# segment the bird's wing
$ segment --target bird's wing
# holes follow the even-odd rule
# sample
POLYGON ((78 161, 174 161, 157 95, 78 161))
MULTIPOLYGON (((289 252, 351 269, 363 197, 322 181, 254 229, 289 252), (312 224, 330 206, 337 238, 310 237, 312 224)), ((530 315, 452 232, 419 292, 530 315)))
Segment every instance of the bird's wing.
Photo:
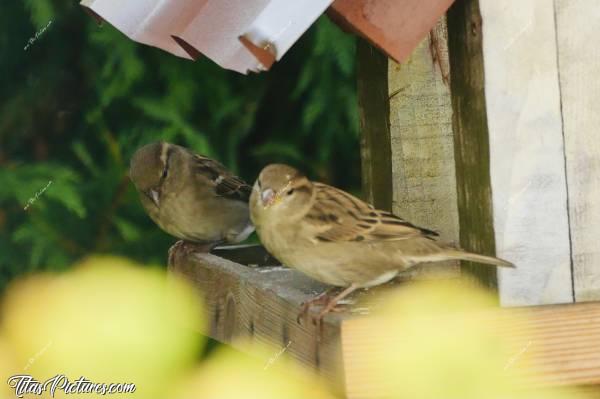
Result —
POLYGON ((311 225, 314 232, 313 241, 318 242, 361 241, 366 242, 400 240, 417 237, 433 238, 439 235, 434 231, 418 227, 397 216, 385 211, 381 211, 353 196, 339 189, 320 183, 315 183, 315 189, 317 190, 315 203, 303 219, 311 225))
POLYGON ((252 189, 247 183, 227 170, 222 164, 212 159, 194 153, 194 172, 198 173, 207 178, 214 186, 215 191, 217 195, 230 199, 248 202, 252 189))

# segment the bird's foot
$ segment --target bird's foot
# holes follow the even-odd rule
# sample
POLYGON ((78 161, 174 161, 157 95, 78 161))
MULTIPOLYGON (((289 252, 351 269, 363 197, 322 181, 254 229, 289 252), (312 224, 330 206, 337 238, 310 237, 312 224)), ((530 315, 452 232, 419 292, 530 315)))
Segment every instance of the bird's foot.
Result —
POLYGON ((318 295, 312 299, 301 304, 301 309, 296 319, 297 323, 301 325, 301 320, 306 317, 309 312, 310 308, 315 305, 322 306, 326 305, 330 299, 330 292, 336 288, 330 288, 318 295))
POLYGON ((336 305, 343 299, 354 291, 359 288, 356 284, 352 284, 337 294, 334 298, 328 299, 325 306, 317 315, 312 317, 312 321, 314 325, 321 327, 321 323, 323 319, 328 313, 333 312, 339 312, 343 310, 343 308, 336 305))
POLYGON ((345 308, 337 304, 338 301, 335 301, 335 298, 332 298, 318 314, 311 317, 313 325, 320 326, 324 317, 329 313, 333 313, 342 312, 345 308))
POLYGON ((207 253, 215 247, 216 243, 196 243, 188 241, 183 240, 179 240, 172 246, 170 248, 168 252, 168 266, 173 267, 176 263, 178 258, 182 257, 186 257, 194 252, 207 253))

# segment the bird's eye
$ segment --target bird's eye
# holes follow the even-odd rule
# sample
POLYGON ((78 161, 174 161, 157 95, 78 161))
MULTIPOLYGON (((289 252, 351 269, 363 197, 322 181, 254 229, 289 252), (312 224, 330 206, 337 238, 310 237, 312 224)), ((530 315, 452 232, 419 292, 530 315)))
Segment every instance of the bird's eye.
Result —
POLYGON ((289 190, 288 189, 287 194, 288 196, 293 194, 294 190, 293 188, 289 190))

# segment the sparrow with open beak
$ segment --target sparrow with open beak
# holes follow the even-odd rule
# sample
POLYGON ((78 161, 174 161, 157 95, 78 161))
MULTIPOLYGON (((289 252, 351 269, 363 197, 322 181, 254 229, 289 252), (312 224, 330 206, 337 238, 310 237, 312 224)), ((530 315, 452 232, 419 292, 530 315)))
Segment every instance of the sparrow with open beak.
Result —
POLYGON ((230 172, 219 162, 197 154, 183 147, 165 142, 155 142, 147 145, 137 150, 131 158, 129 175, 139 194, 142 205, 153 221, 166 232, 182 240, 173 246, 169 252, 170 264, 174 250, 189 243, 195 243, 192 249, 208 251, 218 244, 226 242, 240 242, 247 238, 254 229, 249 217, 248 203, 251 187, 230 172))
MULTIPOLYGON (((321 282, 345 289, 329 301, 314 321, 320 321, 324 315, 335 307, 337 302, 355 290, 382 284, 392 279, 399 273, 419 263, 458 259, 505 267, 515 267, 509 262, 493 257, 466 252, 450 244, 439 241, 437 232, 418 227, 403 219, 388 212, 380 210, 343 191, 325 184, 312 182, 295 169, 287 165, 273 164, 264 168, 255 183, 250 199, 250 214, 260 239, 268 251, 286 265, 294 268, 321 282)), ((323 297, 319 296, 305 306, 303 312, 314 302, 322 302, 323 297)))

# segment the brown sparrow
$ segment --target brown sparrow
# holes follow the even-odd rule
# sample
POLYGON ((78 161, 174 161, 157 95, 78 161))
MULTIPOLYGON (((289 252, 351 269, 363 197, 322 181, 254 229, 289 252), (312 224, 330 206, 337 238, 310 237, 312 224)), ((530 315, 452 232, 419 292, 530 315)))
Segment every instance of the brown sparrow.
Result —
POLYGON ((155 142, 147 145, 137 150, 131 159, 129 175, 138 192, 143 206, 153 221, 166 232, 182 240, 173 246, 169 252, 170 263, 174 251, 187 243, 195 243, 195 249, 208 251, 220 243, 236 243, 244 240, 253 232, 254 228, 249 218, 248 203, 251 187, 228 171, 221 163, 193 152, 183 147, 165 142, 155 142))
MULTIPOLYGON (((265 248, 286 265, 292 267, 321 282, 345 288, 341 293, 327 303, 317 320, 334 308, 338 301, 357 289, 375 286, 391 280, 400 272, 422 262, 431 262, 458 259, 506 267, 515 267, 509 262, 493 257, 466 252, 450 244, 438 241, 436 232, 416 226, 405 220, 388 212, 380 210, 341 190, 325 184, 311 181, 295 169, 287 165, 273 164, 264 168, 255 182, 250 199, 250 215, 265 248)), ((323 297, 318 297, 313 301, 320 301, 323 297)))

